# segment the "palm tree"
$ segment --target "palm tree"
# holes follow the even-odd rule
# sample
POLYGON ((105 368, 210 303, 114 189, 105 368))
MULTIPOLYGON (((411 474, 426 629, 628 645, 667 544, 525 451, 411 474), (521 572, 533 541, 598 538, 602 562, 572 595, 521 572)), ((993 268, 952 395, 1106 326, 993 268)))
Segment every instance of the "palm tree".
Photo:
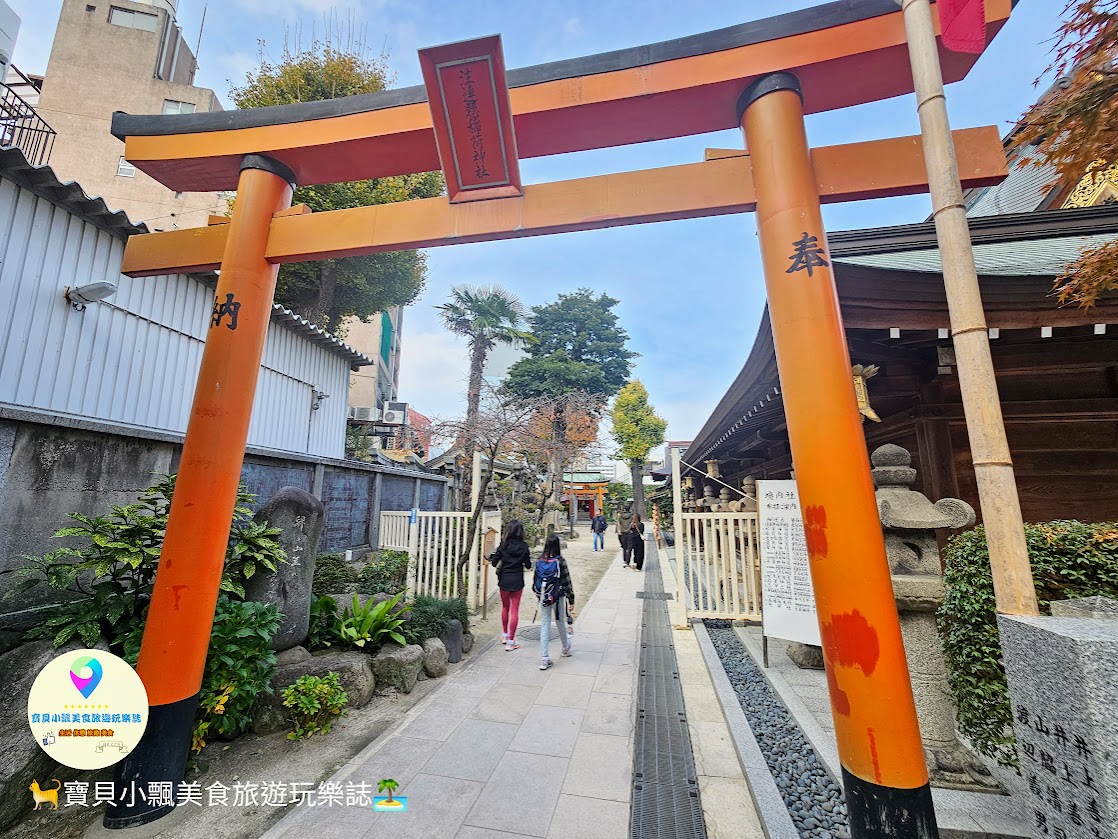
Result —
POLYGON ((378 793, 383 792, 387 792, 387 799, 386 804, 390 804, 393 803, 393 793, 399 786, 398 782, 393 779, 389 778, 379 781, 378 786, 378 793))
MULTIPOLYGON (((450 289, 450 301, 437 307, 443 324, 450 332, 468 338, 470 353, 470 368, 468 385, 466 425, 468 429, 476 423, 480 408, 480 399, 484 368, 489 352, 499 343, 515 347, 536 341, 533 335, 517 328, 527 315, 524 305, 515 295, 497 284, 480 286, 458 285, 450 289)), ((467 461, 472 461, 474 445, 470 434, 465 441, 467 461)))

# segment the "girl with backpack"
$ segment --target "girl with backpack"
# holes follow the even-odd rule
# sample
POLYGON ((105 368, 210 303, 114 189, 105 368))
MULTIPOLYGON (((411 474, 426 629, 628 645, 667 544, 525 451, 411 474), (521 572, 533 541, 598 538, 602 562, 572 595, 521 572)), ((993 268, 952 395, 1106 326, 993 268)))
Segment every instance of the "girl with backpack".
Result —
POLYGON ((507 651, 518 649, 520 645, 515 640, 521 598, 524 585, 524 572, 532 567, 529 547, 524 538, 524 529, 520 520, 511 520, 507 526, 503 540, 496 550, 489 558, 490 563, 495 566, 501 602, 502 639, 507 651))
POLYGON ((565 658, 571 655, 571 639, 566 626, 567 604, 573 605, 575 601, 573 586, 566 560, 561 556, 559 536, 552 534, 547 537, 542 556, 536 561, 533 588, 540 602, 541 612, 541 671, 550 668, 553 663, 548 654, 548 646, 553 618, 562 644, 562 654, 565 658))

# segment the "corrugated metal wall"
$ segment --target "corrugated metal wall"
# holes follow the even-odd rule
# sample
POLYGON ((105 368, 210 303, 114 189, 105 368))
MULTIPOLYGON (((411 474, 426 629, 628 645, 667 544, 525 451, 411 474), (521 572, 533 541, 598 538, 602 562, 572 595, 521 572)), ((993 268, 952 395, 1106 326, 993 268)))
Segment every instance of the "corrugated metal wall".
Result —
MULTIPOLYGON (((181 275, 133 279, 119 274, 124 242, 9 181, 0 182, 0 403, 164 431, 185 432, 213 300, 213 291, 197 279, 181 275), (63 298, 64 288, 106 280, 118 284, 117 294, 78 312, 63 298)), ((248 445, 335 458, 343 457, 349 372, 348 361, 272 322, 267 336, 248 445), (312 412, 312 389, 329 395, 312 412)))

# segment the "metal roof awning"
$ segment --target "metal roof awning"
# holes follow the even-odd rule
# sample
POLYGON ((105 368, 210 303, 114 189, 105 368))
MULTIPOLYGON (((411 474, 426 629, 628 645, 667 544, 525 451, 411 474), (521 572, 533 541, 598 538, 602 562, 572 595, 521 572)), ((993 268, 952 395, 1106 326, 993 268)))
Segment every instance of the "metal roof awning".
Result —
MULTIPOLYGON (((146 224, 131 221, 123 210, 111 210, 102 198, 88 196, 80 184, 74 181, 62 182, 49 165, 36 166, 29 163, 21 150, 15 147, 0 147, 0 176, 60 207, 77 217, 123 240, 132 235, 149 233, 146 224)), ((291 311, 277 304, 273 304, 271 320, 280 323, 310 341, 345 359, 353 370, 375 364, 373 360, 291 311)), ((216 273, 195 274, 210 285, 215 283, 216 273)))

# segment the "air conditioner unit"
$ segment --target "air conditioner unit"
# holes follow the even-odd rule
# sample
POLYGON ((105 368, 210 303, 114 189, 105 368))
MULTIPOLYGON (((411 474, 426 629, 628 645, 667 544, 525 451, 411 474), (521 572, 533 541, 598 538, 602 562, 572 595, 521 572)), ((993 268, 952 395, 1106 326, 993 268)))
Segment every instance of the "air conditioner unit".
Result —
POLYGON ((383 412, 383 423, 387 425, 405 425, 407 417, 406 411, 394 410, 389 409, 383 412))
POLYGON ((347 419, 351 420, 356 418, 355 410, 356 412, 355 406, 348 406, 347 413, 347 419))
POLYGON ((387 419, 389 412, 394 412, 400 417, 395 422, 402 425, 408 424, 408 419, 409 403, 389 401, 385 407, 385 422, 394 422, 387 419))
POLYGON ((353 408, 354 414, 353 418, 358 421, 376 422, 380 421, 382 413, 381 410, 371 406, 357 406, 353 408))
POLYGON ((369 438, 370 442, 370 447, 373 449, 382 449, 382 438, 378 436, 373 436, 369 438))

